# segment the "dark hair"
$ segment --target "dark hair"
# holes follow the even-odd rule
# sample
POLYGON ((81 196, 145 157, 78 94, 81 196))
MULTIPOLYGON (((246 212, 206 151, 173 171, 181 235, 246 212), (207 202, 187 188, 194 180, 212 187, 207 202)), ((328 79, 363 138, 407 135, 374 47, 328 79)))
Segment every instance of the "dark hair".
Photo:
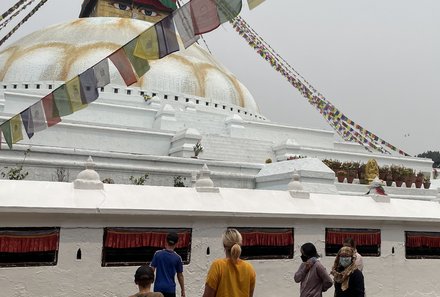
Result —
POLYGON ((166 240, 168 244, 173 245, 177 244, 177 243, 179 239, 179 238, 178 234, 174 232, 171 232, 167 234, 166 240))
POLYGON ((315 257, 317 257, 318 259, 319 256, 317 252, 316 247, 311 243, 306 243, 301 246, 301 249, 305 257, 306 256, 310 258, 315 257))
POLYGON ((145 287, 149 285, 154 282, 154 271, 151 267, 146 265, 142 265, 137 269, 135 274, 134 276, 135 280, 135 284, 136 284, 142 287, 145 287))
POLYGON ((345 239, 343 243, 343 246, 349 246, 353 248, 356 248, 356 245, 354 239, 350 237, 349 237, 345 239))

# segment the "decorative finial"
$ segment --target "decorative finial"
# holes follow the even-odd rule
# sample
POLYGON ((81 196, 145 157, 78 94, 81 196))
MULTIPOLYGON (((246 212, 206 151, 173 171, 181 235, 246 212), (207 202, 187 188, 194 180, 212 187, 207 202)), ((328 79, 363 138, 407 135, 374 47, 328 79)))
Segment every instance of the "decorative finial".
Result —
POLYGON ((296 168, 293 173, 293 177, 292 180, 288 185, 288 189, 291 196, 291 197, 296 198, 305 199, 309 199, 311 194, 303 190, 303 187, 300 181, 300 176, 297 171, 296 168))
POLYGON ((94 170, 95 164, 91 156, 89 156, 89 157, 85 163, 85 167, 86 169, 80 172, 74 182, 74 188, 77 189, 95 190, 99 190, 103 189, 103 184, 100 179, 99 174, 94 170))
POLYGON ((89 156, 85 164, 85 168, 88 169, 92 170, 94 169, 96 164, 94 162, 91 156, 89 156))
POLYGON ((206 164, 204 164, 202 169, 199 174, 199 178, 197 180, 195 184, 196 190, 199 192, 219 192, 219 189, 215 187, 213 182, 210 177, 211 172, 206 164))

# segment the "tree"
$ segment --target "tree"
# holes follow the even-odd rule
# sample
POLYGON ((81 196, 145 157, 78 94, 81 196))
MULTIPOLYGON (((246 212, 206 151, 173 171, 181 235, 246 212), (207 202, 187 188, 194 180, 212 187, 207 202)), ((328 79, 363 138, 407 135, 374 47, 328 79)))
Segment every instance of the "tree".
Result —
POLYGON ((432 159, 433 163, 433 168, 440 168, 440 152, 438 151, 428 151, 417 155, 417 157, 423 158, 427 158, 432 159))

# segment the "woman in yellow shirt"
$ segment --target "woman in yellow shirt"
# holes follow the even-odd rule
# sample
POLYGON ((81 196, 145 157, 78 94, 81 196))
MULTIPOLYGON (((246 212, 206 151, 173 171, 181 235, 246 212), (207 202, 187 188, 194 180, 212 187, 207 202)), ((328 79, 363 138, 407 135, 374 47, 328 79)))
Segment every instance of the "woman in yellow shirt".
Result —
POLYGON ((216 259, 211 266, 207 276, 203 297, 252 297, 255 288, 256 274, 254 269, 250 263, 240 259, 241 252, 242 236, 236 229, 228 229, 223 235, 223 245, 225 250, 226 258, 216 259))

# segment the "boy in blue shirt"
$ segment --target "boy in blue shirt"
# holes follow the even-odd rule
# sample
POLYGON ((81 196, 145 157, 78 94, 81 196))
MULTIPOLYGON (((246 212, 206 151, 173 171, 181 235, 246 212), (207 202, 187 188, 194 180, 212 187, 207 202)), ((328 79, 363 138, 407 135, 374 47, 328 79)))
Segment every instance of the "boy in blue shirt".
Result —
POLYGON ((165 248, 156 252, 153 257, 152 261, 150 265, 156 272, 156 276, 154 284, 154 292, 161 292, 166 297, 176 297, 176 291, 175 276, 177 273, 177 277, 181 290, 181 296, 185 297, 183 270, 183 264, 181 258, 174 250, 178 241, 178 234, 173 232, 168 234, 166 239, 165 248))

